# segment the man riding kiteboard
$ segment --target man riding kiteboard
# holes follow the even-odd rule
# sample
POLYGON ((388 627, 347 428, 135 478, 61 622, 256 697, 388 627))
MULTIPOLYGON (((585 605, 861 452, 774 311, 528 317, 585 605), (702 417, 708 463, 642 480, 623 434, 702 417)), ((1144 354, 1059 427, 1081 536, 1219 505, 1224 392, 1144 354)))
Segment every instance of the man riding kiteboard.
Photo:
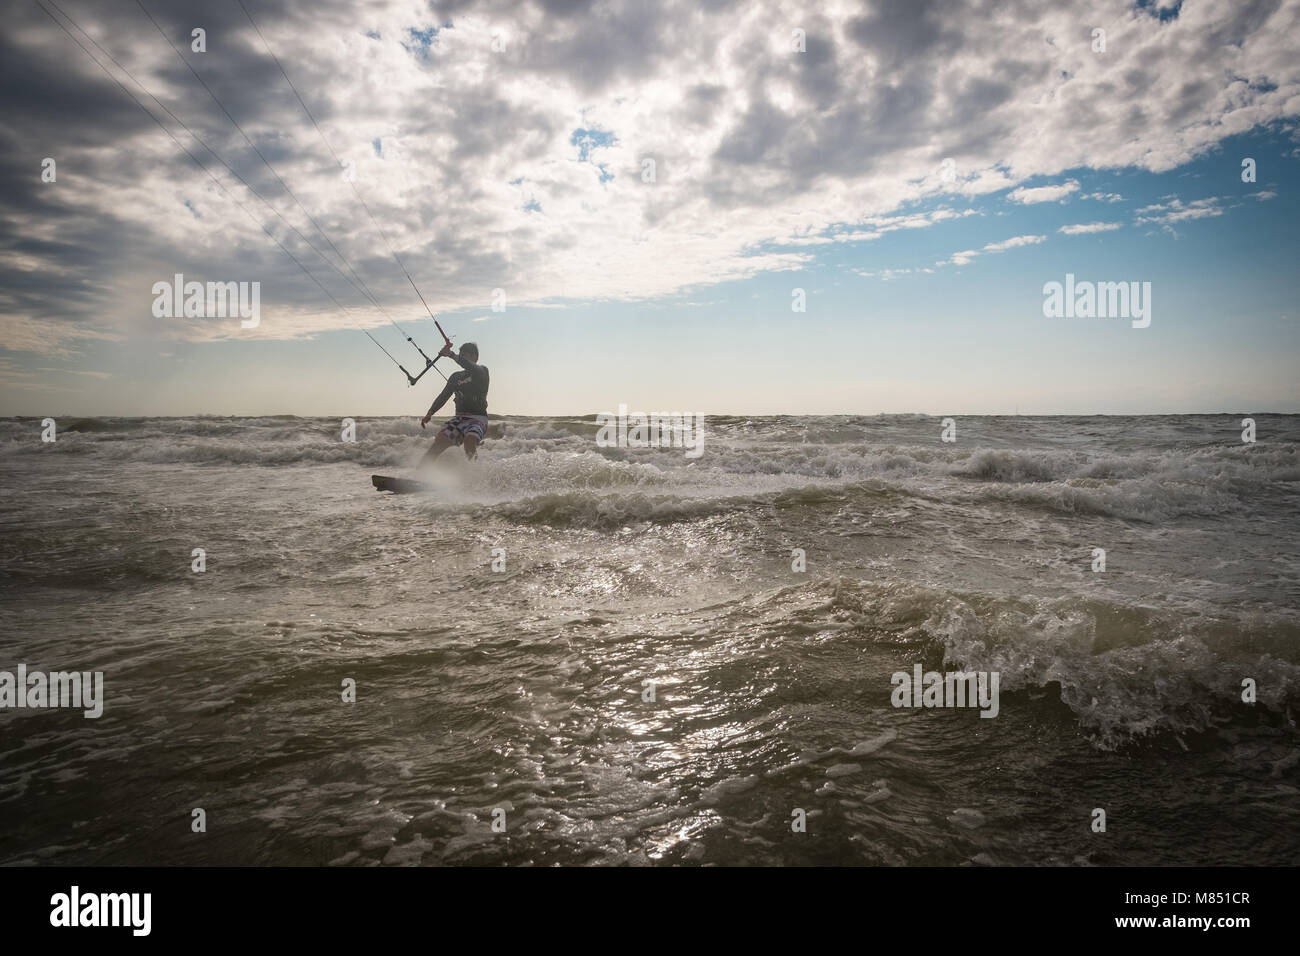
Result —
POLYGON ((457 355, 449 341, 439 353, 439 357, 450 357, 462 367, 448 378, 444 389, 435 400, 420 423, 423 429, 445 403, 454 395, 455 416, 446 422, 420 463, 420 468, 432 463, 451 445, 463 445, 466 457, 471 461, 475 458, 478 445, 485 437, 487 428, 487 394, 489 386, 489 370, 478 362, 479 355, 477 344, 470 342, 464 343, 457 355))

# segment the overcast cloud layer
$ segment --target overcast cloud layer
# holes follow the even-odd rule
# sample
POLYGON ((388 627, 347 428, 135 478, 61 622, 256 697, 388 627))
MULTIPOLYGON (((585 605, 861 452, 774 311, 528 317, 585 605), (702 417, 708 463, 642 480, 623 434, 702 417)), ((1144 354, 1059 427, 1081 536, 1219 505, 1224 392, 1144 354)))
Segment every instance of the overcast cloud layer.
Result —
MULTIPOLYGON (((1172 19, 1125 3, 937 3, 897 0, 865 4, 579 2, 427 4, 245 1, 339 156, 356 164, 358 187, 436 310, 488 306, 493 288, 503 288, 510 304, 651 297, 800 264, 826 241, 865 240, 961 215, 944 208, 918 215, 909 204, 950 194, 952 205, 1003 189, 1018 205, 1062 201, 1080 188, 1064 172, 1082 167, 1172 170, 1239 133, 1300 114, 1300 1, 1185 2, 1172 19), (1096 28, 1105 29, 1105 53, 1093 52, 1096 28), (805 53, 792 50, 795 29, 805 31, 805 53)), ((317 288, 33 2, 10 9, 0 52, 3 86, 0 133, 0 344, 11 350, 68 356, 84 342, 147 327, 150 284, 179 270, 201 279, 260 280, 278 310, 255 334, 281 338, 348 324, 317 288), (40 161, 58 161, 58 184, 39 182, 40 161)), ((236 3, 145 5, 389 309, 409 316, 418 303, 309 120, 236 3), (207 53, 189 53, 193 27, 207 30, 207 53)), ((325 244, 134 2, 55 2, 320 247, 325 244)), ((180 139, 368 325, 385 321, 151 103, 180 139)), ((984 248, 954 252, 954 264, 1046 238, 990 234, 984 248)), ((170 333, 193 338, 242 334, 230 326, 177 324, 170 333)), ((1215 214, 1195 206, 1146 210, 1152 223, 1215 214)), ((1114 228, 1098 221, 1073 227, 1077 233, 1114 228)))

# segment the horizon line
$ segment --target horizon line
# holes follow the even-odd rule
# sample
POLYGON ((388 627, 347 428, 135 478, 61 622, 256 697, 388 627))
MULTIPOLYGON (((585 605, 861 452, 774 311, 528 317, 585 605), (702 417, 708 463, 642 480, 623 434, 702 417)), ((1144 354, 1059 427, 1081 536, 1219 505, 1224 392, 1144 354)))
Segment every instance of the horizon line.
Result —
MULTIPOLYGON (((796 412, 764 413, 740 412, 697 412, 629 409, 627 414, 700 415, 706 418, 870 418, 903 417, 943 419, 948 417, 1009 418, 1101 418, 1252 416, 1300 416, 1300 411, 1239 411, 1225 410, 1188 412, 1082 413, 1047 412, 1034 413, 1004 412, 951 412, 941 413, 919 412, 844 412, 822 413, 796 412)), ((26 415, 20 414, 0 415, 0 421, 40 420, 44 418, 111 419, 261 418, 282 418, 323 419, 364 418, 377 419, 420 418, 420 414, 326 413, 313 414, 277 413, 244 414, 212 412, 167 415, 153 414, 81 414, 70 412, 52 414, 26 415)), ((488 420, 511 418, 594 418, 600 415, 618 415, 609 411, 533 414, 513 413, 487 413, 488 420)))

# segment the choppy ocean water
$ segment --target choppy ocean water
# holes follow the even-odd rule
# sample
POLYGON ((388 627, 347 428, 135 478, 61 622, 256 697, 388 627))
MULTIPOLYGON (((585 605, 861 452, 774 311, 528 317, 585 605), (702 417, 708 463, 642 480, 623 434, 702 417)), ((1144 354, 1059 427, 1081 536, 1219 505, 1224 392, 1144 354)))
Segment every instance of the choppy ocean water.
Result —
POLYGON ((434 495, 391 497, 372 491, 370 473, 407 474, 433 436, 411 419, 358 419, 356 443, 341 442, 338 418, 59 419, 56 443, 41 443, 39 419, 0 420, 0 669, 103 671, 106 703, 99 720, 68 710, 0 709, 0 863, 181 864, 1300 864, 1300 546, 1300 416, 1257 416, 1258 442, 1243 444, 1239 415, 1205 416, 957 419, 957 442, 940 442, 940 420, 924 416, 708 418, 704 451, 597 448, 592 418, 499 418, 476 464, 451 451, 434 495), (970 708, 894 708, 890 675, 917 666, 1000 674, 998 717, 970 708), (192 809, 206 811, 207 832, 191 832, 192 809), (206 551, 206 571, 191 571, 193 548, 206 551), (356 703, 341 701, 343 681, 356 681, 356 703), (1255 704, 1240 700, 1245 679, 1258 688, 1255 704), (1092 831, 1097 808, 1106 811, 1106 833, 1092 831), (792 570, 792 550, 805 552, 806 571, 792 570))

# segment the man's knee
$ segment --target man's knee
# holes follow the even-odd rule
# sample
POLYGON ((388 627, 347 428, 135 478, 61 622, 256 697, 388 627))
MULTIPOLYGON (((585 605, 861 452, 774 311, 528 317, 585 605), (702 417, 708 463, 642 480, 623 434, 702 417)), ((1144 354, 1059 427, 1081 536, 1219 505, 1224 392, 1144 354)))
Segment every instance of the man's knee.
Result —
POLYGON ((450 440, 444 435, 440 434, 425 454, 425 460, 436 458, 444 452, 450 445, 450 440))

